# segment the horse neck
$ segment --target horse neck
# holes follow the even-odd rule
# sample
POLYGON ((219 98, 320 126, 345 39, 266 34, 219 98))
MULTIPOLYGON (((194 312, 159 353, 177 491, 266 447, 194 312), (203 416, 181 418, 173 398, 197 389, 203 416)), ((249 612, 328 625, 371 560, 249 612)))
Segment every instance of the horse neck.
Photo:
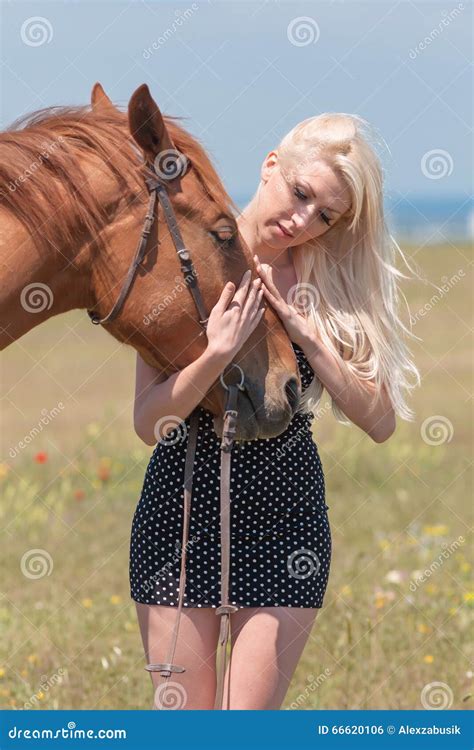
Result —
POLYGON ((87 259, 76 253, 76 248, 69 248, 66 252, 61 248, 47 252, 37 247, 23 225, 8 212, 2 209, 0 213, 0 318, 1 322, 0 337, 0 351, 49 318, 72 309, 87 307, 90 303, 90 294, 87 279, 87 259))

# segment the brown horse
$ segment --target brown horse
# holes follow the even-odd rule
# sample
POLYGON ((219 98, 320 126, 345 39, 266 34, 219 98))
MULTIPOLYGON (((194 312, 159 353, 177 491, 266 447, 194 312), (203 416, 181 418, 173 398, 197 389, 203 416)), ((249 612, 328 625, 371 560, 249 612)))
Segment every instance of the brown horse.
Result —
MULTIPOLYGON (((116 109, 99 84, 94 85, 91 106, 47 108, 22 118, 0 135, 0 195, 1 317, 0 346, 1 350, 47 319, 74 308, 89 309, 104 317, 115 303, 128 271, 143 227, 149 196, 144 180, 144 165, 174 148, 190 163, 186 173, 169 183, 168 192, 185 242, 191 254, 206 309, 210 311, 228 280, 238 285, 247 267, 257 276, 251 254, 238 233, 232 203, 202 146, 169 116, 163 116, 145 84, 133 93, 126 113, 116 109)), ((159 207, 148 241, 147 252, 119 316, 103 327, 118 340, 134 347, 149 364, 170 374, 186 366, 202 353, 206 345, 191 295, 184 282, 177 253, 159 207)), ((234 359, 244 369, 247 391, 239 393, 237 439, 277 436, 286 428, 299 402, 300 381, 294 353, 279 319, 269 306, 261 322, 234 359)), ((200 403, 218 417, 223 415, 226 393, 218 379, 200 403)))

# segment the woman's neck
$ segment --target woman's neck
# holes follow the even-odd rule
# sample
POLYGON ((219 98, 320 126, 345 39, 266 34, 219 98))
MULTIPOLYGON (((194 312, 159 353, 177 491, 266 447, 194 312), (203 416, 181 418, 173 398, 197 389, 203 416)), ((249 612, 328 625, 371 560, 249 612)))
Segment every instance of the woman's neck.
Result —
POLYGON ((252 201, 241 213, 237 218, 239 232, 252 254, 257 254, 261 262, 269 264, 278 269, 284 269, 292 265, 291 248, 283 248, 280 250, 276 250, 263 243, 258 235, 257 224, 255 217, 255 208, 252 201))

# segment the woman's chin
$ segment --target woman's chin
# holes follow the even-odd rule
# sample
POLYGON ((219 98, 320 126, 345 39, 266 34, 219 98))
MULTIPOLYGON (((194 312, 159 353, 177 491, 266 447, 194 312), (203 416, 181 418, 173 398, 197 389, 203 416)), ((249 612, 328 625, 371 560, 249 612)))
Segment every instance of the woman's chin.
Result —
POLYGON ((276 235, 274 231, 270 227, 266 234, 265 239, 265 245, 277 249, 281 249, 289 244, 290 238, 282 236, 276 235))

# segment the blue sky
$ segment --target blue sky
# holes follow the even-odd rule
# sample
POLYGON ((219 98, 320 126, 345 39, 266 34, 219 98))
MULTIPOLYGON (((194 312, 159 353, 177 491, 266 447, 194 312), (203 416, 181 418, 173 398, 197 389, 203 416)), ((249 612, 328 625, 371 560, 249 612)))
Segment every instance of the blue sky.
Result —
POLYGON ((462 195, 472 191, 472 75, 470 71, 472 7, 469 3, 407 2, 276 2, 271 0, 250 2, 114 2, 5 2, 2 7, 2 127, 23 113, 48 105, 87 103, 94 82, 99 80, 116 104, 126 104, 136 87, 146 81, 163 113, 187 117, 183 124, 204 143, 234 199, 253 194, 258 182, 261 161, 284 134, 302 119, 327 111, 353 112, 371 121, 386 144, 381 149, 388 195, 462 195), (421 166, 424 155, 440 151, 445 162, 444 177, 427 175, 421 166))

